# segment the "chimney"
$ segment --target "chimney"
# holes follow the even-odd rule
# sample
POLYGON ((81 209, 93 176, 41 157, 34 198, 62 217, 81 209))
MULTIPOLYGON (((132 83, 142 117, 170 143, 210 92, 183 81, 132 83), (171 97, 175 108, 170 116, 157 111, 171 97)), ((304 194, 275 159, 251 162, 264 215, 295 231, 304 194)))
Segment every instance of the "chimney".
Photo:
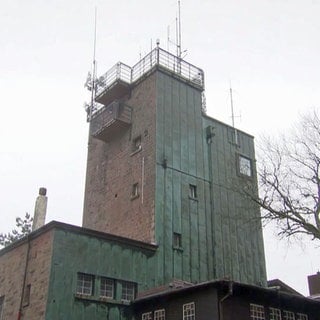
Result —
POLYGON ((33 231, 41 227, 45 224, 46 213, 47 205, 47 199, 46 192, 47 192, 46 188, 41 187, 39 190, 39 194, 36 200, 35 205, 34 216, 33 220, 32 231, 33 231))
POLYGON ((314 275, 312 275, 308 276, 308 280, 309 290, 310 296, 313 296, 320 295, 320 273, 319 271, 314 275))

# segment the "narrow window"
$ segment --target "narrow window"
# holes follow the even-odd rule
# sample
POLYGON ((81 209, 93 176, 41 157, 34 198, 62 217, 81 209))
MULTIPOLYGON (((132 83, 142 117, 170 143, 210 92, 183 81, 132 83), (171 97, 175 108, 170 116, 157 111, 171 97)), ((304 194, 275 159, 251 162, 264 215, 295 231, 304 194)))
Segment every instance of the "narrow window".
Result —
POLYGON ((4 300, 5 296, 1 296, 0 299, 0 320, 2 319, 3 312, 4 306, 4 300))
POLYGON ((181 234, 179 233, 173 233, 173 247, 176 248, 181 248, 182 246, 181 234))
POLYGON ((238 162, 238 166, 239 174, 244 176, 251 177, 252 177, 252 163, 251 159, 248 158, 241 155, 239 155, 238 162))
POLYGON ((279 309, 270 307, 270 315, 269 319, 272 320, 281 320, 281 310, 279 309))
POLYGON ((76 292, 77 294, 88 295, 93 295, 93 289, 94 277, 91 275, 80 273, 78 273, 77 284, 76 292))
POLYGON ((197 187, 194 185, 190 184, 189 187, 189 196, 194 199, 198 198, 197 197, 197 187))
POLYGON ((283 312, 283 320, 295 320, 295 316, 293 312, 285 310, 283 312))
POLYGON ((139 196, 139 185, 138 183, 134 183, 132 186, 131 197, 131 199, 133 199, 139 196))
POLYGON ((146 312, 148 313, 143 313, 142 316, 142 320, 152 320, 152 312, 146 312))
POLYGON ((165 309, 158 309, 160 310, 155 310, 154 315, 154 320, 165 320, 165 309))
POLYGON ((195 320, 195 304, 196 303, 192 302, 183 305, 183 320, 195 320))
POLYGON ((130 301, 134 299, 135 297, 135 284, 131 282, 122 281, 122 285, 121 300, 126 301, 130 301))
POLYGON ((109 278, 101 277, 100 286, 100 296, 103 297, 113 299, 114 297, 114 280, 109 278))
POLYGON ((134 140, 133 138, 132 149, 132 153, 134 153, 141 150, 142 148, 141 140, 141 136, 136 137, 134 140))
POLYGON ((297 312, 297 316, 296 319, 299 320, 308 320, 308 316, 306 314, 298 313, 297 312))
POLYGON ((23 301, 23 306, 25 307, 29 305, 30 303, 30 298, 31 288, 31 284, 28 284, 25 288, 24 292, 23 301))
POLYGON ((251 319, 256 320, 265 320, 265 316, 264 307, 260 305, 252 304, 250 304, 250 315, 251 319))

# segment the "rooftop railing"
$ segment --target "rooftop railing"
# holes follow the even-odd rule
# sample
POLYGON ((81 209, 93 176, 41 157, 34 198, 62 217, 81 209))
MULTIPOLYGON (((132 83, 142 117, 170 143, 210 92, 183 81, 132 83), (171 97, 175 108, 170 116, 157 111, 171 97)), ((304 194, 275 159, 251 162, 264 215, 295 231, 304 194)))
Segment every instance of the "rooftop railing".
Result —
POLYGON ((128 84, 133 84, 157 66, 166 71, 171 73, 187 82, 188 82, 202 89, 204 88, 204 72, 200 69, 176 56, 158 47, 157 47, 143 58, 135 65, 132 68, 120 62, 119 62, 97 80, 97 89, 96 94, 99 95, 105 90, 109 88, 118 81, 121 81, 128 84))

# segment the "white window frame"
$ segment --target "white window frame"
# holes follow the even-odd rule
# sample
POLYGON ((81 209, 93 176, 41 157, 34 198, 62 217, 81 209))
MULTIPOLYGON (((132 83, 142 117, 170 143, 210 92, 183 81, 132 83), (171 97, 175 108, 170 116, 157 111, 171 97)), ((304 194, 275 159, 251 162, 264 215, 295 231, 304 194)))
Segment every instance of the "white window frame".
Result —
POLYGON ((307 314, 299 313, 297 313, 297 315, 296 320, 308 320, 308 318, 307 314))
POLYGON ((250 318, 253 320, 265 320, 265 313, 264 306, 256 304, 250 304, 250 318))
POLYGON ((114 298, 114 293, 115 281, 112 279, 105 277, 101 277, 100 280, 100 297, 112 299, 114 298))
POLYGON ((91 296, 93 295, 94 281, 94 276, 89 274, 82 273, 78 273, 77 276, 77 282, 76 293, 79 294, 84 295, 91 296))
POLYGON ((183 320, 195 320, 195 303, 193 302, 189 302, 191 303, 183 304, 183 320))
POLYGON ((123 301, 129 302, 130 301, 134 300, 135 296, 135 283, 126 281, 122 281, 121 299, 123 301))
POLYGON ((142 316, 142 318, 140 319, 145 320, 152 320, 152 312, 146 312, 148 313, 143 313, 142 316))
POLYGON ((189 184, 189 194, 190 198, 195 199, 197 199, 197 186, 192 184, 189 184))
POLYGON ((294 312, 286 310, 284 310, 283 313, 283 320, 295 320, 295 316, 294 312))
POLYGON ((269 315, 269 319, 272 320, 279 320, 283 319, 281 317, 281 310, 277 308, 270 307, 269 310, 270 311, 269 315))
POLYGON ((159 310, 155 310, 154 313, 154 320, 165 320, 165 309, 157 309, 159 310))

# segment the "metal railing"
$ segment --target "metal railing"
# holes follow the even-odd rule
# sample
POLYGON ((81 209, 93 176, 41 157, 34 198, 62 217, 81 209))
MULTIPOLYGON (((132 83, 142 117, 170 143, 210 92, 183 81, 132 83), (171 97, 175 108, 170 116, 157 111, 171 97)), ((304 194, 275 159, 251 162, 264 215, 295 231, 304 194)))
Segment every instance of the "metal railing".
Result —
POLYGON ((95 135, 99 134, 102 130, 110 125, 117 120, 130 124, 131 120, 132 108, 118 101, 114 101, 114 102, 108 105, 101 108, 93 114, 91 121, 91 134, 95 135))
POLYGON ((128 84, 132 84, 141 78, 156 66, 160 66, 164 70, 174 74, 182 79, 199 87, 204 89, 204 72, 199 68, 164 50, 158 47, 154 49, 131 68, 127 65, 119 62, 97 80, 97 87, 96 94, 98 95, 108 88, 110 88, 116 81, 120 80, 128 84))
POLYGON ((130 66, 127 65, 120 62, 119 62, 115 65, 109 70, 104 74, 97 79, 97 87, 96 94, 98 95, 104 91, 106 89, 110 87, 118 80, 120 80, 126 83, 130 84, 131 82, 131 74, 132 70, 130 66))

